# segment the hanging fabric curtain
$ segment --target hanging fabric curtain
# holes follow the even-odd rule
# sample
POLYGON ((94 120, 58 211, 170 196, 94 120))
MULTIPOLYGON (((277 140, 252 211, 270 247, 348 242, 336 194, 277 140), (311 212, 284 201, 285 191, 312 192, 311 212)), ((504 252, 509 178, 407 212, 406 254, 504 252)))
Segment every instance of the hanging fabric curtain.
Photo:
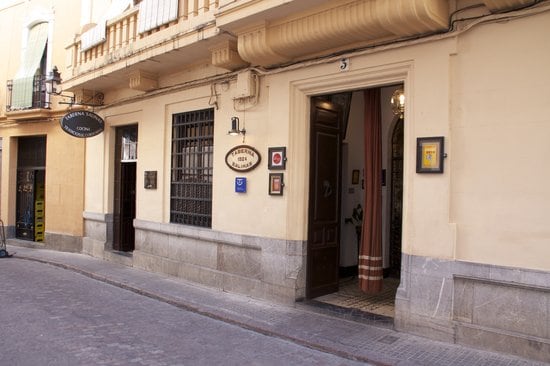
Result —
POLYGON ((28 34, 27 44, 23 54, 23 58, 19 69, 13 81, 11 96, 11 110, 33 108, 34 77, 40 67, 40 63, 44 53, 48 37, 48 23, 44 22, 36 25, 31 28, 28 34))
POLYGON ((380 88, 368 89, 364 91, 365 107, 365 122, 364 126, 365 148, 365 195, 364 210, 359 259, 359 284, 362 291, 369 293, 376 293, 382 290, 383 273, 381 227, 382 214, 381 191, 381 165, 382 161, 381 148, 381 121, 380 98, 380 88))
POLYGON ((143 33, 153 29, 177 19, 178 15, 178 0, 144 0, 139 4, 138 25, 138 33, 143 33))
POLYGON ((106 41, 106 27, 108 21, 117 17, 127 10, 129 6, 133 4, 132 0, 114 0, 111 4, 107 10, 103 15, 98 21, 95 27, 92 28, 85 32, 81 36, 81 52, 85 51, 93 47, 106 41))

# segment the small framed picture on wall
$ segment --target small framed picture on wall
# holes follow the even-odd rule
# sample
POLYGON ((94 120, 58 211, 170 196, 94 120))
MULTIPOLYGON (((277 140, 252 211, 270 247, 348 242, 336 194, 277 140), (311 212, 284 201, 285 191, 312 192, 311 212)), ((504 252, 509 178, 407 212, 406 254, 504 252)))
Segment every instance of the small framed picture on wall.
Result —
POLYGON ((270 147, 268 150, 268 170, 284 170, 286 167, 286 147, 270 147))
POLYGON ((436 137, 427 137, 417 138, 416 172, 419 173, 443 173, 444 167, 444 137, 440 136, 436 137))
POLYGON ((270 173, 269 176, 269 195, 283 195, 284 182, 283 177, 283 173, 270 173))

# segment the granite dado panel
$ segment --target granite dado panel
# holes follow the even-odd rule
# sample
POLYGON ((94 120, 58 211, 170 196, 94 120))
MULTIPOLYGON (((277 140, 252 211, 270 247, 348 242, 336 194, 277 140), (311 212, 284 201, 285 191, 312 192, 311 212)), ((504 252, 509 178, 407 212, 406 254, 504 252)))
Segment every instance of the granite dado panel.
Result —
POLYGON ((510 353, 538 360, 550 361, 550 280, 550 272, 513 268, 476 263, 428 258, 403 254, 401 282, 396 296, 395 325, 396 329, 422 335, 430 338, 510 353))
POLYGON ((261 279, 262 276, 261 249, 249 247, 240 248, 230 245, 218 244, 218 270, 254 279, 261 279))
POLYGON ((456 276, 455 281, 455 301, 453 309, 453 317, 457 321, 494 329, 500 329, 505 331, 543 338, 550 338, 549 330, 550 318, 548 311, 548 303, 550 299, 550 289, 538 287, 517 285, 516 283, 485 280, 456 276))
POLYGON ((157 223, 140 220, 133 220, 136 231, 135 250, 133 254, 133 265, 146 270, 165 273, 210 286, 255 297, 286 303, 292 303, 303 296, 305 285, 305 241, 291 241, 225 233, 211 230, 180 225, 157 223))
POLYGON ((82 237, 78 236, 67 235, 61 234, 45 232, 44 244, 46 248, 60 251, 77 253, 82 252, 82 237))
POLYGON ((103 251, 106 249, 112 249, 113 231, 113 218, 112 214, 103 214, 87 212, 83 212, 84 224, 84 228, 83 251, 88 254, 98 257, 103 257, 103 251))

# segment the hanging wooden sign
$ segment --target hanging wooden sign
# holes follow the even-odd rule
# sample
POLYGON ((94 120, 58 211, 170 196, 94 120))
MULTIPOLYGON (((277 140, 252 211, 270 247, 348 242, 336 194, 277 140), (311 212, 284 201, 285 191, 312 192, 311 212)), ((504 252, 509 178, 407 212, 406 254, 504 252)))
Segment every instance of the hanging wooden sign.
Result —
POLYGON ((60 125, 65 132, 72 136, 80 138, 84 138, 96 136, 104 130, 104 120, 98 115, 89 111, 74 111, 68 113, 61 118, 60 125))
POLYGON ((260 163, 261 157, 258 151, 252 147, 247 145, 240 145, 231 149, 226 155, 225 160, 228 167, 236 171, 240 172, 244 172, 252 170, 257 167, 260 163))

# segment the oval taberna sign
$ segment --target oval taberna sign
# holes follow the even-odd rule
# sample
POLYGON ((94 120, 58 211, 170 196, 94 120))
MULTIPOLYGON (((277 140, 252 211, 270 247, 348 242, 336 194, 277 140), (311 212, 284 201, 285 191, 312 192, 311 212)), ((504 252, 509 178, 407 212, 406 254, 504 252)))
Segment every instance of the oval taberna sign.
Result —
POLYGON ((242 145, 232 148, 226 155, 226 163, 228 167, 236 171, 241 172, 246 172, 251 170, 258 166, 261 160, 261 157, 258 151, 252 147, 247 145, 242 145))
POLYGON ((104 120, 98 115, 89 111, 74 111, 67 114, 61 118, 60 123, 63 130, 67 133, 75 137, 84 138, 96 136, 104 130, 104 120))

